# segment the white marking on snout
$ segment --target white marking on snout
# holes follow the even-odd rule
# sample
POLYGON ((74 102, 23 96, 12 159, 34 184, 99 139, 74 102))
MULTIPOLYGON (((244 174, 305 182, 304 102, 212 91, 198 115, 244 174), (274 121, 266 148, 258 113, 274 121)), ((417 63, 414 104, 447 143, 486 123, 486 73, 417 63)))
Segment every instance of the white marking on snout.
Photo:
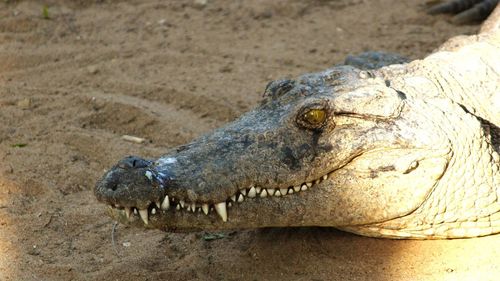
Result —
POLYGON ((168 157, 170 158, 160 158, 157 160, 157 164, 160 165, 172 164, 177 162, 177 159, 172 157, 168 157))

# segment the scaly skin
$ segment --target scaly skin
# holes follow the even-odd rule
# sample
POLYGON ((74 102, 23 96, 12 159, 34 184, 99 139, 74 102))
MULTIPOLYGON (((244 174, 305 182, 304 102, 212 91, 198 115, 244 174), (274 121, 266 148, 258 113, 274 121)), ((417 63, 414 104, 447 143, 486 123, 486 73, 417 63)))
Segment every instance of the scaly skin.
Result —
POLYGON ((304 226, 322 226, 335 227, 363 235, 378 237, 427 239, 474 237, 500 233, 500 63, 498 55, 500 51, 500 10, 498 7, 484 26, 482 34, 452 40, 426 59, 372 70, 361 70, 351 66, 338 66, 320 73, 302 75, 294 80, 279 80, 268 84, 262 104, 233 122, 186 145, 178 147, 156 160, 146 160, 136 157, 125 158, 107 172, 96 185, 95 194, 100 201, 110 205, 109 214, 120 222, 171 231, 185 230, 304 226))

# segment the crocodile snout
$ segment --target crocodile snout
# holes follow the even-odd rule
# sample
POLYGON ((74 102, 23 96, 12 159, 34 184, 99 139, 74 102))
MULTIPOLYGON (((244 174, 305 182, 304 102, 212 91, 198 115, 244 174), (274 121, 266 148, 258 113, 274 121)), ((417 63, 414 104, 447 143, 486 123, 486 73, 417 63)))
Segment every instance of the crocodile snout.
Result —
POLYGON ((151 203, 156 201, 163 196, 163 189, 156 181, 153 173, 149 168, 153 162, 134 156, 128 156, 120 161, 112 168, 96 183, 95 190, 95 194, 98 200, 112 206, 124 208, 130 207, 147 208, 151 203))

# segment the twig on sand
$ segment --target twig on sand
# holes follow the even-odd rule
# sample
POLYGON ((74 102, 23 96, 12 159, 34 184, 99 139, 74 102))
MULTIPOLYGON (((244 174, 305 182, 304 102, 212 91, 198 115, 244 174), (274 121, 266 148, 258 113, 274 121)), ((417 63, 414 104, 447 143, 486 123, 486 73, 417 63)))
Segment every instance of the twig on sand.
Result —
POLYGON ((127 135, 123 135, 122 138, 123 140, 136 143, 141 144, 145 142, 146 140, 146 139, 134 136, 127 135))

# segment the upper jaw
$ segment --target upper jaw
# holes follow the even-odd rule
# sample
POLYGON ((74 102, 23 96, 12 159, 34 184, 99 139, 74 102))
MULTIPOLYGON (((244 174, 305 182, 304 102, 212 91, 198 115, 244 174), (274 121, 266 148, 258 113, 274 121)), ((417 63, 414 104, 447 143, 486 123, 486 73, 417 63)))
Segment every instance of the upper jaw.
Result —
MULTIPOLYGON (((268 205, 277 204, 289 204, 289 200, 300 199, 298 194, 310 189, 327 179, 329 175, 324 175, 316 180, 282 188, 267 188, 253 185, 239 189, 226 198, 217 202, 212 203, 199 201, 191 201, 185 197, 176 196, 171 194, 167 195, 163 186, 159 183, 159 188, 155 189, 153 185, 127 186, 127 194, 123 193, 119 201, 107 199, 101 200, 111 206, 110 215, 121 222, 137 224, 139 220, 150 227, 163 228, 167 225, 175 228, 178 221, 192 221, 193 217, 197 217, 197 222, 190 225, 218 225, 227 222, 231 225, 241 220, 248 214, 245 209, 255 212, 268 205), (131 194, 134 189, 145 190, 149 189, 149 194, 141 193, 143 197, 137 200, 139 192, 134 192, 135 196, 131 194), (231 213, 239 217, 230 217, 231 213), (236 208, 237 212, 229 210, 236 208), (244 202, 250 200, 254 202, 244 202), (214 221, 218 216, 218 221, 214 221)), ((158 174, 149 170, 145 170, 151 172, 153 184, 158 174)), ((113 175, 121 176, 117 172, 109 171, 113 175)))

